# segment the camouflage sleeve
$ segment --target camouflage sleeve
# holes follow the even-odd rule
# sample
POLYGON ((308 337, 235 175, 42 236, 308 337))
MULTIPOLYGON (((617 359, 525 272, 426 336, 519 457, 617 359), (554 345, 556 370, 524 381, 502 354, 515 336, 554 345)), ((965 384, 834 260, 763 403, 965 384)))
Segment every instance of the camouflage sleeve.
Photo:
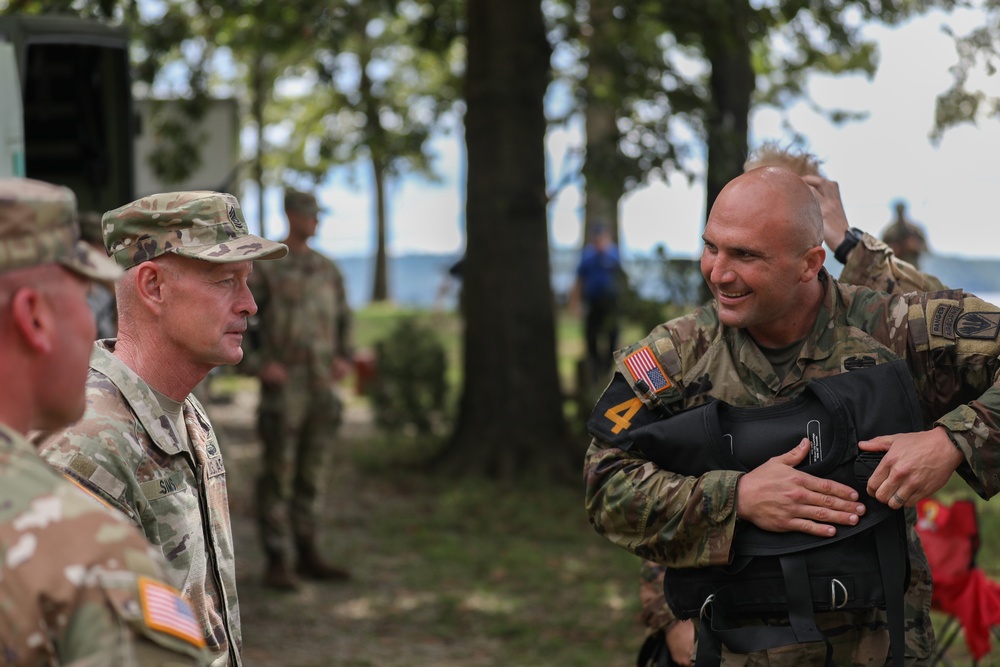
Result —
POLYGON ((124 459, 121 452, 134 451, 134 443, 127 442, 125 433, 109 428, 104 430, 93 420, 83 419, 74 426, 59 433, 49 435, 38 440, 38 453, 56 470, 107 507, 115 510, 128 519, 140 530, 144 530, 141 511, 136 501, 140 494, 137 481, 132 473, 131 464, 124 459), (122 446, 117 445, 122 439, 122 446))
POLYGON ((613 543, 641 557, 672 567, 698 567, 727 564, 730 560, 731 543, 736 523, 735 501, 737 483, 742 473, 731 471, 714 471, 698 477, 688 477, 662 470, 652 463, 613 446, 599 438, 594 438, 586 455, 585 464, 586 508, 590 521, 597 531, 613 543))
POLYGON ((894 297, 890 310, 877 316, 882 321, 875 337, 906 355, 923 407, 928 427, 941 426, 966 458, 956 471, 982 498, 989 498, 1000 492, 1000 308, 960 290, 931 293, 912 293, 894 297))
POLYGON ((0 518, 0 541, 14 546, 0 565, 0 652, 15 664, 54 664, 87 666, 198 665, 208 664, 205 642, 188 603, 177 590, 167 584, 158 553, 122 518, 80 497, 80 491, 57 477, 39 461, 40 471, 25 465, 15 485, 8 484, 0 518))
POLYGON ((864 233, 862 239, 848 254, 847 261, 838 278, 840 282, 868 287, 874 290, 890 293, 929 292, 947 289, 937 278, 929 274, 921 272, 911 264, 896 257, 887 245, 868 233, 864 233))
POLYGON ((666 567, 648 560, 643 560, 641 566, 639 595, 640 599, 642 620, 649 634, 664 632, 677 620, 667 604, 663 588, 664 578, 666 567))
MULTIPOLYGON (((923 386, 924 398, 932 405, 959 405, 937 418, 933 425, 945 427, 952 440, 965 456, 967 465, 960 466, 957 471, 978 494, 987 499, 1000 492, 1000 308, 966 293, 960 301, 946 298, 929 298, 923 314, 926 324, 926 345, 931 360, 923 386)), ((934 297, 949 296, 954 293, 945 293, 934 297)))

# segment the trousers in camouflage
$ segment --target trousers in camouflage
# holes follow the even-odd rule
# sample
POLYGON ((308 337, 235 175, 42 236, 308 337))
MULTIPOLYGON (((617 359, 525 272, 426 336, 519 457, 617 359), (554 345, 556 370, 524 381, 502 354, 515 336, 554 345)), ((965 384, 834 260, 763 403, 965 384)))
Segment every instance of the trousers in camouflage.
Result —
POLYGON ((324 484, 334 442, 341 420, 343 405, 331 386, 322 390, 309 389, 308 383, 298 383, 294 379, 282 387, 261 387, 261 406, 258 417, 258 430, 263 446, 262 469, 257 484, 258 522, 264 548, 268 554, 281 554, 286 551, 290 535, 297 541, 312 541, 316 537, 318 505, 324 491, 324 484))

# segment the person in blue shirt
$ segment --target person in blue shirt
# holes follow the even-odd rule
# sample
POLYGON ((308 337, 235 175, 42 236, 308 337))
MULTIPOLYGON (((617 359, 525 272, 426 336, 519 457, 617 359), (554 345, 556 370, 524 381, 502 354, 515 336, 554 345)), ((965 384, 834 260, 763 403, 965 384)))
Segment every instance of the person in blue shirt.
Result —
POLYGON ((610 368, 614 352, 618 346, 618 311, 624 275, 617 247, 608 228, 601 223, 594 227, 591 240, 583 249, 576 273, 576 279, 570 294, 570 305, 574 312, 579 312, 581 301, 584 307, 584 326, 588 377, 593 379, 600 377, 602 371, 610 368))

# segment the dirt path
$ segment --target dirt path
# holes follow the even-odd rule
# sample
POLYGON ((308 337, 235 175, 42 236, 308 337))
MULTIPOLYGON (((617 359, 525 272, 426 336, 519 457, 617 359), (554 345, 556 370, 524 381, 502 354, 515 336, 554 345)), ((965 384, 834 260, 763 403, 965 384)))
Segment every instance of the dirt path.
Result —
POLYGON ((354 580, 343 584, 305 583, 297 593, 278 593, 260 586, 263 558, 254 521, 253 487, 259 466, 260 446, 253 427, 257 396, 254 392, 237 393, 231 403, 209 405, 209 411, 225 451, 232 521, 237 557, 237 574, 244 642, 244 660, 247 667, 283 667, 429 665, 448 667, 490 665, 494 646, 487 640, 461 641, 438 637, 417 636, 405 618, 421 606, 420 593, 402 589, 394 574, 394 559, 402 557, 375 543, 366 526, 377 512, 413 512, 405 490, 374 478, 362 476, 351 464, 350 449, 363 445, 372 432, 370 415, 364 406, 349 406, 331 468, 325 502, 328 512, 322 537, 323 550, 337 563, 350 567, 354 580))

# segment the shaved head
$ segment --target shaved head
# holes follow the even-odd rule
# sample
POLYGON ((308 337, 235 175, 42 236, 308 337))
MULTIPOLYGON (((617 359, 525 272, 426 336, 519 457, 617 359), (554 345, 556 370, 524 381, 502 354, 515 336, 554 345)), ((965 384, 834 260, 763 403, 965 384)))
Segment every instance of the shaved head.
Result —
POLYGON ((785 168, 774 166, 764 166, 749 171, 731 181, 721 191, 717 201, 733 197, 737 198, 748 213, 752 211, 775 218, 772 222, 782 225, 792 243, 793 250, 800 252, 823 244, 823 217, 818 201, 809 186, 795 173, 785 168))

